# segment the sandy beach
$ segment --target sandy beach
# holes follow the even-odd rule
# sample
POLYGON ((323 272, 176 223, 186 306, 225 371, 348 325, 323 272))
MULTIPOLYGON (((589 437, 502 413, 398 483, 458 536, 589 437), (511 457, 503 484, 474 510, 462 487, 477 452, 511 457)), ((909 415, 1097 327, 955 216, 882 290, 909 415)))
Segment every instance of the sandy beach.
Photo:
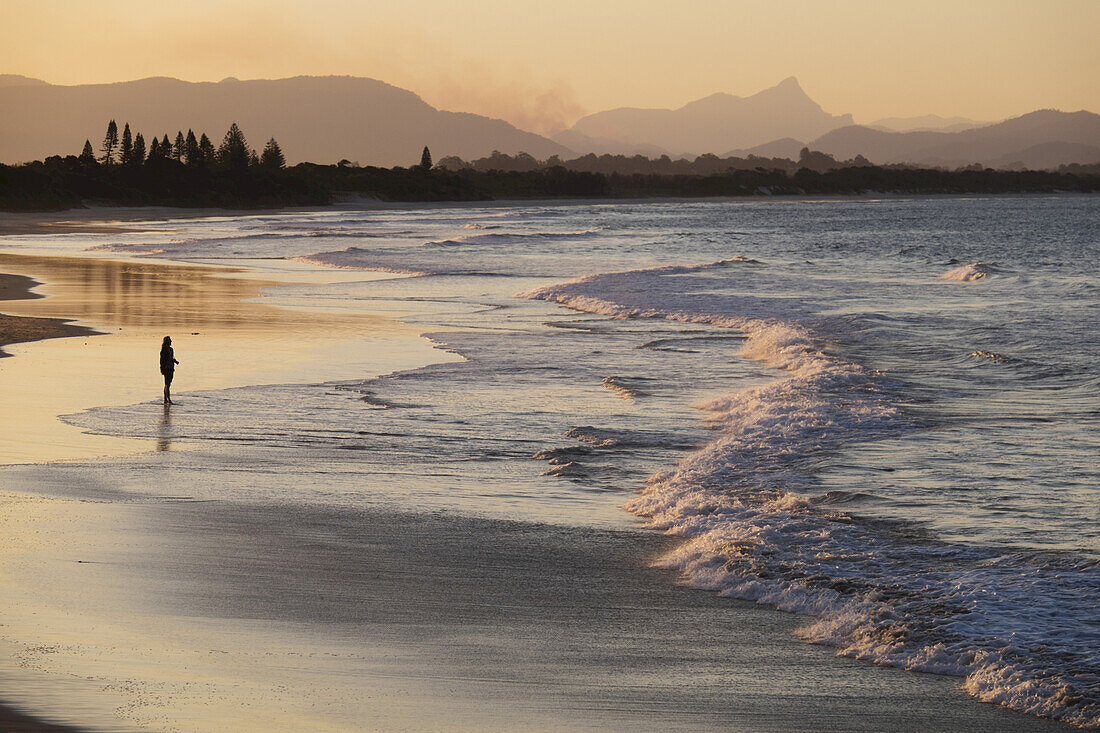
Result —
MULTIPOLYGON (((13 357, 0 360, 0 432, 4 437, 0 478, 0 595, 7 600, 0 633, 0 698, 13 707, 0 713, 3 730, 185 731, 540 730, 891 730, 1048 731, 1066 726, 974 701, 960 691, 958 679, 875 667, 796 640, 791 633, 805 618, 682 586, 675 573, 655 566, 680 540, 643 530, 560 526, 435 510, 339 508, 298 503, 197 500, 188 473, 166 462, 144 496, 101 478, 130 471, 126 456, 158 450, 153 440, 89 434, 57 418, 94 407, 156 401, 160 391, 154 360, 161 335, 172 333, 182 362, 176 384, 186 410, 187 392, 289 382, 318 383, 456 359, 418 337, 420 330, 389 318, 283 307, 263 302, 280 283, 372 277, 364 273, 290 271, 278 282, 235 268, 1 253, 0 332, 13 357), (85 463, 103 469, 85 482, 60 481, 49 467, 58 461, 85 463), (35 281, 41 298, 24 298, 35 281)), ((239 465, 263 482, 245 445, 239 465)))
POLYGON ((905 730, 920 724, 934 730, 1056 730, 1063 726, 967 700, 952 679, 874 668, 795 641, 790 634, 801 618, 678 586, 672 573, 647 567, 673 541, 653 534, 591 530, 431 514, 339 512, 187 501, 185 497, 137 504, 4 495, 4 590, 16 605, 5 621, 3 644, 17 650, 0 677, 28 710, 90 730, 163 729, 214 730, 905 730), (54 581, 47 590, 34 581, 44 574, 54 581))

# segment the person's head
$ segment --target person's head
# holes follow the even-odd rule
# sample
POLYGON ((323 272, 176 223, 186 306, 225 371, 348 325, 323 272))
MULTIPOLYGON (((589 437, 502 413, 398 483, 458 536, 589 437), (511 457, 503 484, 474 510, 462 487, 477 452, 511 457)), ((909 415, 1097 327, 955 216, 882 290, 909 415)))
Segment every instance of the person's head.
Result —
POLYGON ((162 343, 162 348, 167 347, 171 345, 171 340, 170 336, 165 336, 162 343))

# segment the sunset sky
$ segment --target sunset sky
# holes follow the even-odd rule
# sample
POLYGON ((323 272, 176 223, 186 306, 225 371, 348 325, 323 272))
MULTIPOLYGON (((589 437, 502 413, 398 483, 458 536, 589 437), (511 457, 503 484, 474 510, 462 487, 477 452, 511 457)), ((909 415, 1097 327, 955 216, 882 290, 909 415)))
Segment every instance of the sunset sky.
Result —
POLYGON ((559 0, 551 2, 413 0, 376 2, 341 0, 193 0, 187 3, 62 0, 4 0, 0 37, 0 73, 21 74, 60 84, 108 82, 167 75, 193 81, 343 74, 377 78, 414 91, 438 107, 503 117, 523 127, 545 131, 571 123, 582 114, 619 106, 674 107, 718 91, 746 96, 796 75, 807 93, 831 113, 853 113, 857 122, 930 113, 992 121, 1042 108, 1100 111, 1100 3, 1095 0, 921 0, 865 0, 762 2, 684 0, 675 3, 616 0, 559 0))

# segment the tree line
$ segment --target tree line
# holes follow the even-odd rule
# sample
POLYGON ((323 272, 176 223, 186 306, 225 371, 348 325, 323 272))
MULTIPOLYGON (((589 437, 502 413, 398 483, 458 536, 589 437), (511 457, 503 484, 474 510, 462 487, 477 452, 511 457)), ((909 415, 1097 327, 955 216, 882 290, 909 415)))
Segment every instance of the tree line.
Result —
POLYGON ((874 165, 861 154, 850 160, 839 161, 831 155, 803 147, 797 160, 775 157, 771 158, 753 155, 742 158, 734 156, 722 157, 707 153, 693 158, 671 158, 667 155, 651 158, 641 155, 586 154, 566 161, 555 154, 542 162, 525 152, 509 155, 495 150, 488 156, 470 161, 466 161, 456 156, 447 156, 439 161, 439 167, 453 171, 472 170, 477 171, 528 172, 559 167, 574 171, 614 175, 712 176, 730 172, 756 170, 781 171, 791 175, 803 168, 821 172, 852 167, 869 167, 874 165))
POLYGON ((289 168, 278 142, 271 137, 260 154, 250 147, 238 123, 232 123, 217 147, 207 134, 179 130, 173 139, 167 134, 147 139, 125 122, 120 130, 116 120, 110 120, 98 151, 87 138, 79 155, 55 155, 14 166, 0 165, 0 210, 55 210, 92 205, 157 206, 244 209, 325 205, 349 193, 388 200, 421 201, 483 200, 489 195, 469 182, 434 169, 429 147, 424 146, 416 163, 406 168, 364 168, 345 160, 329 167, 303 163, 289 168))
POLYGON ((125 123, 120 137, 116 121, 112 119, 107 126, 106 133, 100 146, 100 156, 95 155, 90 139, 86 139, 78 160, 85 165, 110 167, 116 165, 125 167, 152 166, 171 160, 188 167, 242 171, 254 165, 270 170, 279 170, 286 167, 286 159, 274 137, 270 138, 260 155, 250 147, 243 133, 235 121, 230 126, 217 149, 204 131, 198 138, 190 128, 185 135, 180 129, 172 141, 166 132, 160 140, 154 135, 148 146, 142 132, 132 134, 129 123, 125 123))
POLYGON ((499 152, 468 163, 452 156, 435 163, 427 146, 407 167, 360 166, 346 159, 330 166, 304 162, 290 167, 273 137, 258 155, 235 122, 216 147, 206 134, 178 131, 174 140, 167 134, 149 139, 111 121, 97 155, 89 139, 80 155, 56 156, 15 166, 0 165, 0 210, 66 209, 92 203, 99 205, 247 208, 324 205, 361 197, 392 201, 472 201, 501 199, 703 197, 850 195, 884 192, 910 194, 1100 192, 1100 173, 1095 166, 1078 166, 1057 171, 1004 171, 972 167, 953 171, 902 166, 874 166, 861 157, 841 162, 823 153, 803 149, 797 161, 775 158, 699 156, 693 160, 650 159, 642 156, 585 155, 565 162, 555 157, 541 162, 526 154, 507 155, 499 152))
MULTIPOLYGON (((977 163, 953 169, 901 163, 876 166, 860 154, 849 160, 839 160, 833 155, 803 147, 797 158, 765 157, 753 155, 720 157, 709 153, 693 158, 671 158, 667 155, 651 158, 641 155, 605 154, 588 154, 565 160, 556 155, 540 161, 524 151, 511 156, 494 150, 490 155, 468 161, 456 156, 441 158, 437 167, 452 171, 527 173, 561 167, 571 171, 627 176, 704 176, 731 175, 739 171, 780 171, 791 177, 802 169, 822 173, 852 168, 874 168, 899 171, 908 170, 933 170, 958 174, 985 171, 986 167, 977 163)), ((1100 173, 1100 163, 1088 165, 1072 164, 1059 166, 1057 173, 1085 176, 1100 173)))

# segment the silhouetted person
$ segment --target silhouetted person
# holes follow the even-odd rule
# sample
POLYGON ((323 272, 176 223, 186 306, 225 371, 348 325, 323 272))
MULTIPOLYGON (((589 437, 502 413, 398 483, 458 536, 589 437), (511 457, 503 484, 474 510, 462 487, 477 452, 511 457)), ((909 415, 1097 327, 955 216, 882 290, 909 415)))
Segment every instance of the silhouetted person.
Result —
POLYGON ((174 351, 171 345, 171 337, 165 336, 163 340, 160 355, 160 370, 164 378, 164 404, 168 405, 172 404, 170 397, 170 386, 174 376, 174 371, 175 365, 179 363, 174 357, 174 351))

